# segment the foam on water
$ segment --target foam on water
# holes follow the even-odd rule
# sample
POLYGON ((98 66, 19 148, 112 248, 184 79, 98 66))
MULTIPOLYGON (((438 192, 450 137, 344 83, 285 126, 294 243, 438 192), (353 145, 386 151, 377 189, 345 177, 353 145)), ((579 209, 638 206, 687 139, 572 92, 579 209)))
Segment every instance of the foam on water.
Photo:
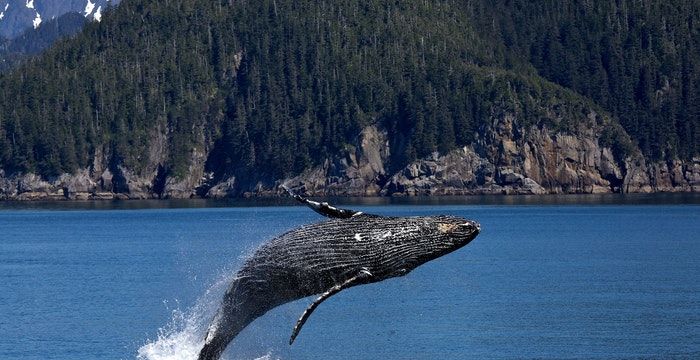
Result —
POLYGON ((190 360, 196 358, 204 343, 204 334, 209 322, 219 303, 219 298, 223 288, 230 282, 232 276, 223 276, 205 292, 190 309, 184 311, 179 309, 173 310, 170 322, 158 330, 158 338, 143 345, 138 351, 137 359, 142 360, 190 360))
MULTIPOLYGON (((173 310, 170 322, 158 330, 158 336, 156 340, 150 340, 138 349, 137 360, 195 360, 204 344, 204 335, 210 322, 220 303, 221 296, 226 286, 233 280, 235 272, 228 272, 221 276, 196 302, 191 308, 184 310, 177 309, 173 310)), ((255 359, 258 360, 273 360, 272 355, 269 353, 255 359)))
POLYGON ((203 340, 200 332, 201 322, 197 316, 179 311, 174 311, 171 324, 159 330, 158 339, 142 346, 138 351, 137 359, 142 360, 187 360, 196 359, 199 351, 203 345, 203 340))
MULTIPOLYGON (((227 287, 235 278, 236 272, 229 269, 223 269, 218 279, 200 296, 192 307, 186 310, 176 309, 172 311, 171 319, 168 324, 158 330, 157 340, 147 340, 147 343, 139 348, 136 360, 196 360, 198 355, 204 344, 204 338, 211 320, 218 309, 224 292, 227 287)), ((251 359, 258 360, 280 360, 280 358, 272 355, 272 350, 265 354, 258 357, 254 356, 247 359, 227 357, 225 353, 221 360, 247 360, 251 359)), ((251 247, 238 259, 240 264, 252 254, 256 247, 251 247)))

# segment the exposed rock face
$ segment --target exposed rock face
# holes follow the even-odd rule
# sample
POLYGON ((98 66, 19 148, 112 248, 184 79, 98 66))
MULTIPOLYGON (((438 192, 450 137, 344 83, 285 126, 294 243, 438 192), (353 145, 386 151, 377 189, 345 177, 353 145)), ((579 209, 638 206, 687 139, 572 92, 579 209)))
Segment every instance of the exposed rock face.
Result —
POLYGON ((108 153, 102 149, 97 149, 91 169, 82 169, 73 174, 63 174, 55 179, 47 180, 33 174, 24 174, 8 176, 0 168, 0 200, 97 200, 175 198, 189 198, 195 196, 198 188, 207 179, 204 175, 205 152, 194 148, 191 153, 190 163, 185 176, 181 178, 175 177, 163 166, 168 156, 168 142, 165 132, 159 128, 155 130, 148 156, 147 166, 139 173, 120 164, 110 166, 108 153))
MULTIPOLYGON (((295 177, 283 181, 287 186, 305 191, 307 194, 320 195, 349 196, 374 196, 380 193, 381 187, 387 176, 385 165, 388 161, 390 155, 388 138, 386 132, 373 125, 366 128, 362 131, 355 145, 348 148, 344 154, 326 160, 323 165, 310 169, 295 177)), ((275 193, 280 192, 279 189, 270 189, 275 193)), ((270 190, 262 190, 261 193, 266 194, 270 190)))
MULTIPOLYGON (((486 159, 480 156, 469 146, 453 151, 442 157, 436 152, 429 158, 412 163, 392 176, 381 192, 382 195, 454 195, 498 192, 501 188, 497 183, 495 166, 486 159)), ((507 184, 523 184, 523 177, 512 172, 501 174, 507 184)), ((532 190, 540 194, 539 186, 532 190)))
POLYGON ((523 128, 517 126, 517 118, 510 113, 495 117, 490 127, 484 129, 485 135, 476 143, 481 152, 486 155, 496 168, 496 184, 502 187, 504 193, 587 193, 618 192, 624 176, 619 164, 615 160, 611 149, 600 146, 596 134, 599 130, 596 121, 597 114, 592 112, 589 116, 589 124, 575 136, 570 134, 552 132, 547 126, 523 128))
POLYGON ((89 199, 90 195, 96 192, 96 184, 85 171, 80 171, 73 175, 65 174, 50 182, 45 180, 34 174, 28 174, 20 176, 5 177, 4 172, 0 170, 0 199, 9 200, 50 200, 73 199, 89 199))
MULTIPOLYGON (((584 193, 699 191, 698 179, 699 158, 687 163, 677 161, 647 165, 640 152, 636 149, 623 160, 616 160, 612 149, 601 145, 599 138, 604 126, 611 126, 592 110, 586 120, 579 124, 575 134, 551 131, 547 126, 521 127, 515 114, 507 113, 494 115, 492 123, 481 129, 476 144, 452 151, 445 155, 433 154, 427 158, 418 160, 389 176, 377 160, 387 163, 389 146, 387 141, 365 141, 382 132, 375 128, 366 128, 360 138, 362 144, 350 158, 342 157, 329 158, 322 166, 312 169, 296 177, 278 182, 312 195, 347 195, 364 196, 381 195, 402 196, 425 195, 584 193), (368 159, 375 159, 376 166, 367 166, 368 159), (378 158, 374 154, 384 154, 378 158)), ((264 195, 276 192, 272 189, 260 193, 264 195)))
POLYGON ((629 192, 634 193, 690 191, 700 191, 700 157, 684 163, 678 160, 648 164, 636 148, 623 160, 617 159, 612 150, 600 144, 599 135, 607 123, 592 111, 574 134, 551 130, 546 126, 519 126, 517 116, 509 113, 494 114, 492 123, 480 129, 475 143, 441 155, 437 153, 416 161, 393 173, 389 173, 390 147, 388 133, 375 125, 364 129, 355 141, 340 154, 328 157, 322 164, 291 178, 278 180, 262 179, 251 189, 243 189, 234 175, 212 185, 213 174, 205 174, 206 150, 194 148, 191 153, 190 164, 184 177, 175 177, 162 165, 168 157, 167 141, 163 131, 157 130, 148 155, 148 165, 139 173, 120 165, 108 166, 108 153, 97 151, 92 169, 85 169, 50 180, 31 174, 9 176, 0 168, 0 198, 13 200, 190 198, 196 196, 219 198, 242 196, 275 196, 284 193, 280 186, 284 184, 305 194, 317 196, 402 196, 425 195, 589 193, 629 192))
POLYGON ((166 176, 164 187, 161 192, 161 198, 189 198, 197 196, 198 189, 208 178, 204 172, 204 170, 206 159, 206 154, 202 151, 196 148, 191 151, 190 163, 186 174, 183 178, 179 178, 172 176, 166 176))
POLYGON ((654 163, 649 166, 649 182, 653 190, 660 191, 678 191, 695 192, 700 191, 700 158, 694 158, 692 162, 684 163, 678 160, 674 160, 670 162, 660 162, 654 163))
POLYGON ((206 194, 206 197, 210 198, 219 199, 223 198, 232 197, 236 195, 236 177, 230 177, 225 181, 221 182, 210 188, 206 194))
POLYGON ((64 174, 59 178, 59 182, 63 185, 63 195, 69 199, 86 200, 90 198, 90 194, 96 193, 97 189, 97 184, 90 176, 89 172, 85 170, 82 170, 73 175, 64 174))

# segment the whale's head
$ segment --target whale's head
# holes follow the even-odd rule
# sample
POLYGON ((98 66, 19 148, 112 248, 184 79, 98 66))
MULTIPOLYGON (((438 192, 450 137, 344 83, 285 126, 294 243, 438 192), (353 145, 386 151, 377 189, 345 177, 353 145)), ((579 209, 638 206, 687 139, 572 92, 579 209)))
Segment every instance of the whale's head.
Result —
POLYGON ((393 231, 392 236, 386 238, 386 253, 384 254, 385 264, 391 264, 390 276, 401 276, 427 262, 454 251, 470 243, 481 232, 480 223, 455 216, 432 216, 412 218, 408 223, 403 223, 401 227, 393 231))
POLYGON ((428 232, 425 237, 420 237, 417 241, 423 244, 424 256, 428 261, 458 249, 470 243, 480 232, 481 228, 479 223, 475 221, 453 216, 437 216, 437 217, 428 218, 432 220, 427 222, 428 232))

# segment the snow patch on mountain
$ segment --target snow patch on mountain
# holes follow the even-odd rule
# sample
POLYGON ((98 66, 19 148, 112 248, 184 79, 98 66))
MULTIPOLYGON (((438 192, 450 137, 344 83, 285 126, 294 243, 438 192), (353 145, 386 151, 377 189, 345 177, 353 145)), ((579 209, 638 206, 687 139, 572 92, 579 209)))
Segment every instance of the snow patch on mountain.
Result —
POLYGON ((33 21, 33 25, 34 29, 36 29, 38 28, 42 21, 40 14, 37 12, 36 11, 36 16, 34 20, 33 21))
POLYGON ((99 6, 95 12, 93 16, 94 20, 98 22, 102 21, 101 20, 102 15, 101 12, 101 6, 99 6))
POLYGON ((87 17, 92 13, 95 7, 95 3, 93 3, 89 0, 88 0, 84 11, 84 16, 87 17))
POLYGON ((8 2, 5 6, 3 11, 1 12, 0 13, 0 20, 4 19, 5 13, 8 9, 10 4, 8 2))
POLYGON ((22 35, 24 32, 36 29, 40 26, 45 26, 50 19, 57 19, 67 13, 72 12, 79 14, 88 20, 100 22, 106 15, 108 8, 119 4, 122 0, 0 0, 0 38, 11 40, 22 35))

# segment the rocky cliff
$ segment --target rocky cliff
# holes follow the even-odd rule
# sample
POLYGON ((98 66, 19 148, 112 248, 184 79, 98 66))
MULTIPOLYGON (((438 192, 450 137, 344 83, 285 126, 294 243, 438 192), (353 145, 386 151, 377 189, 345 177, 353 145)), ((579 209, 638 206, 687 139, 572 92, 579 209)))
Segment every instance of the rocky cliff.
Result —
POLYGON ((612 129, 616 136, 627 136, 620 128, 594 111, 590 111, 573 131, 555 131, 556 123, 523 126, 517 114, 509 112, 494 113, 491 123, 479 129, 478 141, 445 154, 434 153, 393 172, 389 172, 391 159, 389 137, 386 131, 375 125, 366 127, 342 153, 330 156, 321 164, 293 177, 284 179, 263 179, 253 184, 240 184, 234 176, 215 182, 212 174, 205 172, 206 146, 193 149, 189 168, 184 177, 174 177, 161 164, 167 156, 167 145, 164 134, 158 131, 150 147, 148 166, 139 174, 120 165, 110 167, 105 153, 97 153, 92 167, 73 174, 64 174, 54 179, 43 179, 34 174, 8 176, 0 169, 0 199, 21 200, 186 198, 197 197, 219 198, 243 196, 276 196, 282 194, 281 183, 312 196, 399 196, 432 195, 604 193, 700 192, 700 158, 685 162, 676 159, 668 162, 647 163, 637 148, 631 148, 623 157, 604 145, 603 135, 612 129))
POLYGON ((414 162, 392 174, 385 172, 389 149, 386 133, 370 126, 361 134, 358 147, 343 156, 330 158, 322 165, 293 178, 281 181, 289 186, 313 195, 401 196, 426 195, 598 193, 700 192, 700 157, 688 162, 678 160, 648 164, 635 147, 623 159, 610 148, 601 144, 601 135, 612 127, 619 136, 627 136, 624 132, 592 110, 574 133, 553 131, 545 125, 521 127, 517 116, 511 113, 496 114, 491 124, 481 129, 477 143, 443 154, 435 153, 428 157, 414 162))

